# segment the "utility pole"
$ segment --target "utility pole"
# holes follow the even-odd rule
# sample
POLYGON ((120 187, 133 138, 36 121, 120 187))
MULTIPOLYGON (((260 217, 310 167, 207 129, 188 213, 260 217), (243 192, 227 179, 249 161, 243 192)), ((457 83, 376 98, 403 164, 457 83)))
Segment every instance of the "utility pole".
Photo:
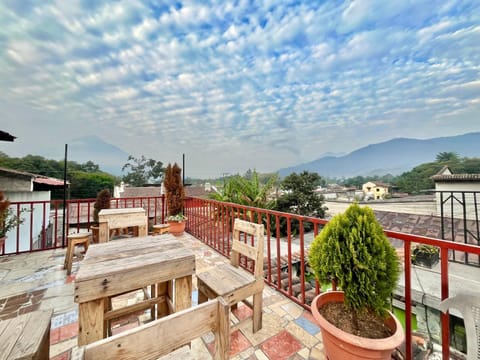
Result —
MULTIPOLYGON (((64 177, 63 198, 63 210, 62 231, 62 247, 66 246, 65 239, 65 228, 66 218, 65 220, 66 214, 66 206, 67 186, 67 160, 68 148, 68 144, 65 144, 64 168, 64 177)), ((56 238, 56 233, 55 235, 55 240, 56 238)))

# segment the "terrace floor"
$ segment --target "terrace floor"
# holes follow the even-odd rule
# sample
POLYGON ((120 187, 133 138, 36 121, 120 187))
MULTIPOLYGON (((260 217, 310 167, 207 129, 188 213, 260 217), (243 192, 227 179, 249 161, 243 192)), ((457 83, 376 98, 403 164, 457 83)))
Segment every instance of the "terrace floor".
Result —
MULTIPOLYGON (((65 248, 40 252, 0 257, 0 320, 7 319, 30 311, 54 308, 54 313, 51 324, 50 339, 50 358, 56 360, 74 358, 78 331, 78 306, 74 301, 74 283, 79 261, 74 261, 71 275, 67 276, 63 266, 65 248)), ((251 322, 246 322, 240 329, 231 334, 231 359, 268 359, 272 360, 295 359, 325 359, 320 331, 310 313, 266 285, 264 291, 263 328, 255 334, 252 333, 251 322)), ((228 260, 194 237, 186 233, 178 238, 196 253, 196 271, 201 272, 228 260)), ((115 322, 112 327, 114 334, 149 321, 149 310, 115 322)), ((197 359, 210 359, 209 346, 213 340, 213 336, 205 336, 192 344, 197 359)), ((129 295, 115 298, 114 307, 134 302, 136 297, 143 296, 140 291, 129 295)), ((234 315, 239 318, 246 316, 251 309, 240 304, 234 315)), ((192 299, 193 305, 197 304, 196 280, 194 278, 192 299)))

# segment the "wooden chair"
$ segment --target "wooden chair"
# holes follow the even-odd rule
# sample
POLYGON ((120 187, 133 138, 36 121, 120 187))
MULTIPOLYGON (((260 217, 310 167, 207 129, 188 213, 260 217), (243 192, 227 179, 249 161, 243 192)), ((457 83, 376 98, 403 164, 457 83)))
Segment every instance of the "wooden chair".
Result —
MULTIPOLYGON (((262 325, 262 295, 264 286, 263 271, 264 243, 264 226, 261 224, 257 224, 239 219, 236 219, 234 224, 233 241, 231 252, 230 264, 221 265, 201 273, 197 274, 198 294, 200 303, 218 296, 222 296, 231 307, 235 307, 238 302, 242 301, 253 310, 253 331, 254 333, 261 329, 262 325), (248 258, 254 260, 255 264, 253 275, 239 266, 241 254, 248 258), (240 240, 240 233, 244 233, 253 236, 256 244, 252 246, 240 240), (253 304, 246 299, 253 295, 253 304)), ((244 321, 241 321, 231 328, 237 328, 244 321)), ((249 242, 251 237, 247 237, 249 242)))
POLYGON ((117 360, 128 359, 171 359, 195 359, 194 354, 191 354, 188 345, 191 341, 212 331, 215 337, 215 350, 214 359, 228 359, 230 347, 230 333, 229 306, 221 297, 200 305, 183 310, 160 319, 102 340, 97 341, 85 346, 80 347, 72 359, 99 360, 113 359, 117 360))
POLYGON ((75 247, 76 246, 81 244, 84 248, 85 253, 88 249, 89 243, 89 239, 92 234, 90 231, 85 233, 81 233, 69 234, 67 236, 68 244, 64 262, 64 267, 67 271, 67 275, 70 275, 71 273, 73 259, 75 247))

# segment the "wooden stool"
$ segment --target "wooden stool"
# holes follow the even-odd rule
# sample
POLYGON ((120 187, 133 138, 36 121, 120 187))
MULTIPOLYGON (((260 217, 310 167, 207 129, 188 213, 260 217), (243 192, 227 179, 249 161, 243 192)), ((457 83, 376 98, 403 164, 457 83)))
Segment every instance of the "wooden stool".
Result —
POLYGON ((11 319, 0 321, 0 329, 2 329, 0 336, 0 344, 1 352, 0 357, 3 359, 20 359, 49 360, 51 318, 54 310, 46 310, 44 311, 35 311, 24 314, 11 319))
POLYGON ((169 231, 169 224, 155 224, 157 225, 153 225, 153 235, 168 233, 169 231))
POLYGON ((74 251, 76 245, 83 245, 85 252, 88 250, 89 243, 89 239, 92 234, 90 231, 85 233, 81 233, 69 234, 67 236, 68 241, 68 245, 65 257, 64 264, 64 269, 67 269, 67 275, 71 274, 72 263, 73 259, 74 251))

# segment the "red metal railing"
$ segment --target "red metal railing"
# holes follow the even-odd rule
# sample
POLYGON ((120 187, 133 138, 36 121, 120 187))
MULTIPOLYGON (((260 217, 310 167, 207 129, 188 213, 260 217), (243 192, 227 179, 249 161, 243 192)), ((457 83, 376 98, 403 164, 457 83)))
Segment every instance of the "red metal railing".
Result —
MULTIPOLYGON (((315 281, 314 287, 307 278, 308 272, 308 259, 307 255, 309 242, 319 233, 320 227, 329 221, 325 220, 235 204, 196 198, 189 198, 186 203, 185 211, 188 218, 187 231, 225 256, 229 256, 234 218, 240 218, 259 223, 264 223, 266 227, 266 246, 265 279, 266 283, 298 304, 309 310, 311 301, 320 291, 319 284, 315 281), (286 231, 285 236, 281 235, 281 223, 286 231), (307 234, 304 230, 307 225, 312 230, 307 234), (296 236, 292 232, 292 224, 295 224, 296 236), (299 283, 294 282, 299 279, 299 283)), ((412 289, 411 274, 412 268, 410 260, 412 242, 432 245, 440 248, 441 262, 440 266, 441 296, 442 300, 449 296, 448 266, 450 249, 480 256, 480 247, 466 244, 392 231, 385 231, 386 235, 391 239, 403 241, 405 291, 404 295, 406 319, 406 339, 407 359, 412 359, 412 289)), ((444 359, 449 359, 449 314, 441 314, 442 332, 442 355, 444 359)))
MULTIPOLYGON (((62 200, 48 201, 11 202, 11 207, 14 213, 24 221, 7 234, 7 240, 0 250, 0 254, 15 254, 52 249, 66 246, 62 232, 64 211, 62 200)), ((95 199, 67 200, 65 211, 65 234, 72 232, 78 232, 82 229, 89 229, 92 222, 95 199)), ((141 207, 148 211, 150 224, 164 223, 166 216, 165 197, 154 197, 116 198, 111 200, 111 208, 124 208, 141 207)))
MULTIPOLYGON (((229 256, 232 237, 233 222, 236 217, 259 223, 264 223, 266 228, 266 244, 265 279, 266 283, 310 311, 310 301, 320 292, 320 286, 315 280, 309 279, 308 256, 309 244, 327 222, 327 220, 308 217, 211 200, 188 198, 185 203, 185 213, 188 217, 187 228, 188 232, 225 256, 229 256)), ((14 240, 7 239, 12 249, 0 248, 0 254, 14 254, 51 249, 64 246, 61 235, 63 208, 63 201, 38 202, 15 202, 10 206, 24 219, 24 223, 18 226, 12 237, 14 240), (22 247, 21 239, 27 239, 27 246, 22 247)), ((412 291, 410 254, 412 242, 432 245, 440 248, 441 263, 440 267, 441 299, 449 297, 448 265, 449 251, 453 250, 480 256, 480 247, 476 246, 387 230, 386 234, 389 238, 402 241, 405 260, 403 261, 405 286, 406 338, 407 359, 412 359, 411 347, 412 323, 412 291)), ((66 230, 78 231, 88 228, 93 220, 93 206, 95 199, 69 200, 65 210, 66 230)), ((165 198, 155 197, 112 199, 112 208, 140 207, 147 209, 150 221, 154 224, 164 222, 166 217, 165 198)), ((447 314, 441 314, 443 359, 449 359, 449 318, 447 314)))

